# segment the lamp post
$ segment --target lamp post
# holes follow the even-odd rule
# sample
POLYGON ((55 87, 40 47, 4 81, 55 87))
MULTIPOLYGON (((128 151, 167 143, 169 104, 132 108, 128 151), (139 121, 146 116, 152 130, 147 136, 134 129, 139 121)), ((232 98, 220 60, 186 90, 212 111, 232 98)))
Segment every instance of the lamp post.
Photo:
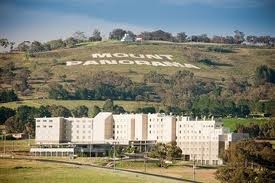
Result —
POLYGON ((144 171, 146 174, 146 170, 147 166, 146 168, 147 158, 147 152, 145 152, 144 155, 144 171))
POLYGON ((4 152, 4 156, 5 154, 5 146, 6 136, 6 132, 4 132, 3 134, 4 136, 4 140, 3 138, 4 141, 4 145, 3 143, 4 146, 4 150, 3 148, 4 152))
POLYGON ((195 160, 195 153, 193 156, 193 181, 195 181, 195 167, 196 169, 195 160))
MULTIPOLYGON (((115 167, 116 159, 115 161, 116 156, 115 158, 116 145, 117 141, 114 141, 113 142, 114 146, 112 147, 114 147, 113 154, 113 162, 114 164, 113 169, 115 172, 115 167)), ((117 138, 115 139, 117 140, 117 138)))

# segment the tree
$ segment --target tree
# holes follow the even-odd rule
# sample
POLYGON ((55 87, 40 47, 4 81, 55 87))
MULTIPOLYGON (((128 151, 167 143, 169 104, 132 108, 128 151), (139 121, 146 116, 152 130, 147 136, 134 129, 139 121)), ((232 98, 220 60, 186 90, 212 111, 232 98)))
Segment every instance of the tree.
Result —
POLYGON ((1 38, 0 41, 0 46, 6 48, 8 47, 10 43, 9 43, 8 39, 4 38, 1 38))
POLYGON ((230 144, 229 148, 223 154, 222 158, 225 162, 226 166, 218 168, 216 173, 216 177, 219 181, 228 183, 243 182, 251 182, 256 183, 267 182, 271 182, 272 178, 271 170, 274 168, 275 160, 275 152, 270 143, 256 142, 252 140, 248 141, 242 141, 235 143, 230 144))
POLYGON ((11 117, 15 115, 16 114, 15 110, 8 108, 2 106, 1 108, 0 106, 0 125, 3 125, 6 120, 11 117))
POLYGON ((21 123, 20 122, 15 116, 11 116, 13 117, 8 118, 5 122, 6 131, 9 133, 19 133, 23 132, 24 128, 24 125, 21 123))
POLYGON ((78 43, 82 42, 87 40, 87 38, 84 32, 78 31, 76 31, 73 35, 72 37, 76 40, 78 41, 78 43))
POLYGON ((3 90, 1 91, 0 92, 0 103, 2 103, 16 101, 18 100, 18 96, 16 94, 13 90, 3 90))
POLYGON ((125 33, 127 33, 129 37, 133 40, 135 40, 136 36, 132 31, 129 30, 125 33))
POLYGON ((19 106, 16 111, 16 118, 25 125, 28 122, 34 122, 34 118, 37 116, 37 112, 38 112, 37 108, 24 105, 20 106, 19 106))
POLYGON ((92 109, 92 117, 95 117, 100 111, 101 113, 101 109, 96 105, 94 105, 92 109))
POLYGON ((102 39, 100 31, 97 29, 96 28, 93 32, 92 38, 91 36, 89 39, 91 41, 101 41, 102 39))
POLYGON ((109 99, 107 99, 104 104, 103 107, 103 111, 106 112, 112 112, 114 108, 113 100, 109 99))
POLYGON ((29 52, 32 53, 41 52, 45 50, 45 49, 42 43, 41 43, 37 41, 33 41, 30 46, 29 52))
POLYGON ((139 108, 135 111, 138 113, 146 113, 144 114, 152 113, 156 113, 156 111, 155 107, 151 106, 153 107, 147 107, 139 108))
POLYGON ((266 82, 275 83, 275 69, 271 68, 269 68, 269 67, 265 65, 260 65, 262 66, 257 67, 256 71, 255 75, 256 73, 256 82, 260 84, 262 84, 266 82))
POLYGON ((30 70, 24 68, 20 70, 16 75, 16 90, 22 92, 23 92, 28 89, 31 89, 31 85, 29 84, 30 74, 31 74, 30 70))
POLYGON ((180 32, 179 34, 178 32, 176 38, 178 42, 185 42, 187 37, 186 33, 184 32, 180 32))
POLYGON ((125 113, 126 112, 124 108, 121 106, 115 105, 113 108, 113 113, 118 114, 125 113))
POLYGON ((49 84, 49 86, 48 95, 50 99, 67 99, 69 98, 69 94, 67 90, 63 88, 63 86, 57 83, 53 83, 49 84))
POLYGON ((25 52, 29 50, 31 45, 30 41, 24 41, 20 43, 19 43, 17 47, 19 51, 21 51, 25 52))
POLYGON ((72 37, 67 38, 64 42, 66 45, 66 47, 71 48, 75 47, 75 46, 78 42, 78 40, 72 37))
POLYGON ((59 74, 59 78, 62 82, 66 82, 67 75, 65 74, 61 74, 60 76, 59 74))
POLYGON ((167 153, 168 155, 167 146, 163 143, 156 143, 158 144, 154 145, 150 152, 148 154, 149 157, 154 158, 158 158, 159 160, 159 165, 160 167, 164 167, 165 161, 166 158, 167 160, 167 153))
POLYGON ((122 39, 126 32, 125 30, 118 28, 116 29, 114 29, 111 33, 110 31, 109 39, 120 40, 122 39))
POLYGON ((41 72, 40 70, 40 74, 44 80, 45 85, 47 82, 48 81, 50 80, 48 79, 52 78, 50 77, 54 75, 53 74, 50 69, 51 68, 44 68, 41 72))
POLYGON ((10 51, 12 51, 14 47, 15 43, 15 41, 14 43, 13 41, 9 43, 10 47, 10 51))
POLYGON ((235 30, 234 33, 235 33, 234 38, 236 44, 239 44, 245 40, 244 38, 245 34, 242 32, 238 30, 235 30))
POLYGON ((46 43, 49 45, 49 50, 55 50, 56 49, 63 48, 67 45, 61 40, 63 39, 59 39, 55 40, 52 40, 46 43))
POLYGON ((46 105, 48 106, 41 106, 38 108, 38 112, 36 113, 38 113, 38 117, 51 117, 52 115, 50 111, 50 106, 46 105))
POLYGON ((177 158, 181 158, 182 156, 182 151, 180 147, 178 147, 176 141, 172 141, 171 143, 166 144, 167 148, 167 159, 172 160, 173 160, 177 158))
POLYGON ((83 106, 79 106, 72 110, 72 113, 74 117, 88 117, 88 110, 89 110, 86 106, 82 105, 83 106))
POLYGON ((55 105, 51 105, 50 107, 49 105, 49 110, 51 113, 53 118, 54 117, 72 117, 71 111, 65 107, 63 106, 57 105, 59 106, 55 105))

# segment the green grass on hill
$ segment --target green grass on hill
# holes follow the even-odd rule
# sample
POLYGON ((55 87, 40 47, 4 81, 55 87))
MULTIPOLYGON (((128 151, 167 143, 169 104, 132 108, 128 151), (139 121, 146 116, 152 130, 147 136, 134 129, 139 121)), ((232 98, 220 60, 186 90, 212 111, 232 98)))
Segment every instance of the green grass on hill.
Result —
POLYGON ((73 165, 66 165, 55 163, 51 163, 39 162, 28 160, 10 160, 0 159, 0 183, 18 183, 16 182, 24 183, 45 183, 64 183, 92 183, 90 182, 97 183, 107 182, 110 183, 136 183, 171 182, 176 182, 154 177, 150 177, 144 176, 121 172, 112 172, 112 170, 105 170, 93 168, 72 166, 73 165))
POLYGON ((236 128, 237 124, 248 125, 253 123, 256 124, 262 124, 269 121, 267 120, 269 119, 264 118, 260 119, 254 118, 225 118, 223 119, 224 125, 224 126, 228 128, 232 131, 234 131, 236 128))
MULTIPOLYGON (((78 106, 83 105, 87 106, 89 108, 89 112, 91 112, 92 106, 97 105, 102 108, 105 101, 87 100, 63 100, 43 99, 37 99, 35 100, 27 100, 12 102, 4 103, 0 104, 0 108, 2 106, 15 109, 19 106, 24 105, 32 106, 34 107, 38 107, 42 105, 61 105, 70 109, 72 109, 78 106)), ((162 104, 153 102, 133 101, 114 101, 114 105, 116 105, 123 106, 126 111, 134 111, 138 108, 142 107, 151 106, 159 107, 162 104)))
MULTIPOLYGON (((94 72, 111 70, 130 77, 134 81, 141 82, 144 74, 150 71, 156 71, 167 74, 171 74, 179 70, 185 70, 187 68, 165 67, 159 67, 139 65, 101 65, 77 66, 69 67, 65 65, 65 62, 69 60, 82 60, 80 61, 92 60, 92 53, 122 53, 145 54, 168 54, 173 55, 173 61, 181 63, 187 63, 194 64, 202 69, 187 69, 193 72, 198 77, 214 80, 221 80, 221 78, 230 78, 233 76, 236 78, 249 77, 253 75, 256 68, 260 65, 265 64, 274 67, 275 65, 272 60, 275 55, 275 49, 240 47, 235 46, 232 53, 209 52, 209 47, 213 47, 213 45, 205 44, 194 45, 190 44, 180 44, 157 42, 144 42, 140 44, 135 43, 127 44, 115 41, 104 41, 100 42, 89 42, 81 43, 78 48, 63 49, 38 53, 26 60, 25 54, 0 54, 0 66, 13 60, 18 68, 27 67, 32 73, 32 78, 39 78, 42 69, 48 68, 52 71, 53 75, 49 83, 53 81, 60 81, 59 76, 66 73, 68 80, 73 80, 83 74, 87 74, 88 75, 94 72), (214 60, 220 65, 216 67, 212 67, 198 62, 198 59, 207 59, 214 60), (199 57, 197 59, 193 58, 195 54, 199 57)), ((233 46, 221 45, 216 45, 217 48, 226 49, 230 48, 233 46)), ((44 88, 44 83, 34 85, 34 88, 44 88)))

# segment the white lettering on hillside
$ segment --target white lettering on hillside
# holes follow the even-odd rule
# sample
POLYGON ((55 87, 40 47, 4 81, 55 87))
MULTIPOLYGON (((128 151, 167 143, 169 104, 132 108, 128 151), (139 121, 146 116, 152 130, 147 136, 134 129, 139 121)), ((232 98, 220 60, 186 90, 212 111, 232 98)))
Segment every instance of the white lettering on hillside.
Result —
POLYGON ((97 54, 92 54, 92 57, 95 58, 103 58, 108 57, 106 58, 110 58, 113 56, 109 53, 105 53, 101 54, 99 53, 95 53, 97 54))
POLYGON ((173 56, 172 55, 164 54, 143 54, 121 53, 93 53, 92 56, 94 60, 80 61, 67 61, 66 64, 68 66, 72 66, 81 65, 85 66, 92 65, 134 65, 132 64, 140 65, 144 65, 157 67, 161 66, 162 67, 178 67, 183 68, 200 69, 200 68, 192 64, 174 62, 173 60, 173 56), (130 60, 132 59, 137 59, 135 60, 130 60), (146 59, 150 59, 151 60, 146 60, 146 59), (114 59, 117 58, 119 59, 114 59))
POLYGON ((86 61, 67 61, 66 64, 67 66, 84 65, 82 66, 95 65, 116 65, 120 64, 125 65, 131 65, 135 64, 140 65, 145 65, 159 67, 157 66, 168 67, 176 67, 187 68, 200 69, 200 68, 191 64, 182 64, 177 62, 163 61, 153 61, 137 60, 131 61, 133 60, 101 60, 97 61, 93 60, 90 60, 86 61))
POLYGON ((120 58, 135 58, 142 59, 146 58, 149 59, 162 60, 164 59, 173 60, 173 56, 172 55, 162 54, 145 54, 147 55, 141 54, 136 54, 128 53, 130 54, 122 53, 112 53, 114 54, 108 53, 96 53, 91 55, 93 56, 91 57, 96 58, 113 58, 111 57, 120 58))
POLYGON ((82 64, 82 61, 67 61, 66 64, 68 66, 78 65, 82 64))

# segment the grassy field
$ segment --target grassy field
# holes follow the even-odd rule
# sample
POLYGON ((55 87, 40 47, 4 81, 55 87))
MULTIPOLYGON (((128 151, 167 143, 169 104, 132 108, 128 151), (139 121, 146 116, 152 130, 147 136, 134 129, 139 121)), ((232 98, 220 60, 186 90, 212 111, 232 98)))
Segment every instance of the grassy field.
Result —
MULTIPOLYGON (((12 102, 6 103, 2 103, 1 102, 0 107, 2 106, 15 109, 19 106, 24 105, 32 106, 34 107, 38 107, 42 105, 61 105, 70 109, 72 109, 78 106, 83 105, 87 106, 90 110, 90 112, 92 108, 95 104, 102 108, 104 103, 104 101, 89 100, 62 100, 42 99, 34 99, 32 100, 27 100, 12 102)), ((123 106, 125 110, 130 111, 135 111, 137 108, 142 107, 151 106, 155 106, 157 109, 160 105, 160 103, 151 102, 135 101, 114 101, 114 104, 117 105, 123 106)))
POLYGON ((0 153, 3 153, 4 151, 4 145, 5 147, 5 152, 9 153, 12 152, 27 152, 25 151, 29 152, 30 150, 30 145, 33 145, 35 143, 33 138, 29 140, 6 140, 5 142, 2 140, 0 140, 0 153))
POLYGON ((234 131, 236 128, 237 124, 248 125, 252 123, 257 124, 261 124, 269 121, 267 120, 269 119, 261 118, 263 119, 251 118, 225 118, 223 119, 224 125, 224 126, 228 128, 232 131, 234 131))
POLYGON ((159 182, 176 182, 154 177, 143 176, 127 173, 119 172, 115 172, 93 168, 73 166, 71 165, 66 165, 55 163, 44 163, 28 160, 10 160, 0 159, 0 183, 12 183, 17 182, 24 183, 45 182, 49 183, 54 182, 63 183, 74 183, 79 182, 84 183, 88 182, 99 183, 103 182, 118 183, 140 183, 144 182, 148 183, 159 182))

